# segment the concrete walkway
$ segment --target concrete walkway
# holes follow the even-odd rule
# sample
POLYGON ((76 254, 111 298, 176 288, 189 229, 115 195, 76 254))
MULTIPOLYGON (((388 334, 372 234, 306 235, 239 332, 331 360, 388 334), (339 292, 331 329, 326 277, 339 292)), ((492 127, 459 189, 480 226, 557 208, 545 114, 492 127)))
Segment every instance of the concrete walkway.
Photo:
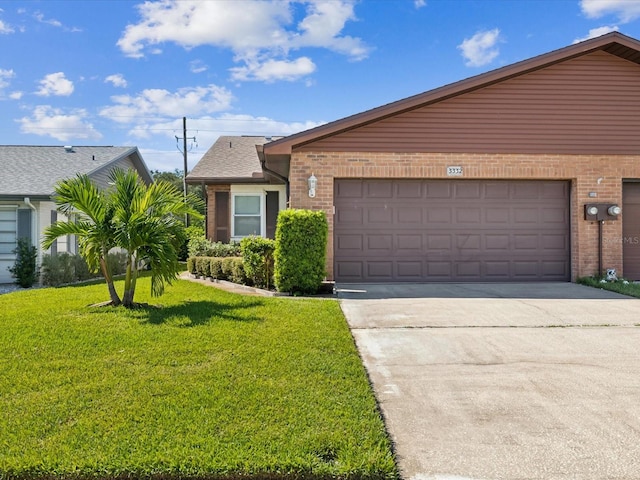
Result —
POLYGON ((556 284, 338 285, 338 296, 371 379, 396 449, 402 474, 406 480, 457 479, 640 479, 640 300, 565 282, 556 284))

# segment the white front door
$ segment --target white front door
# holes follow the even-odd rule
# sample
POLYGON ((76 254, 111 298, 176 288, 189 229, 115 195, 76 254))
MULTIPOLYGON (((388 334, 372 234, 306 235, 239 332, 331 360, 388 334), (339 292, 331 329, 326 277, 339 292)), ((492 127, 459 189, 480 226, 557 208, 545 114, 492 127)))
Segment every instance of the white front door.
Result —
POLYGON ((17 245, 17 207, 4 207, 0 206, 0 284, 5 283, 13 283, 14 280, 7 268, 14 266, 15 261, 15 255, 13 252, 17 245))

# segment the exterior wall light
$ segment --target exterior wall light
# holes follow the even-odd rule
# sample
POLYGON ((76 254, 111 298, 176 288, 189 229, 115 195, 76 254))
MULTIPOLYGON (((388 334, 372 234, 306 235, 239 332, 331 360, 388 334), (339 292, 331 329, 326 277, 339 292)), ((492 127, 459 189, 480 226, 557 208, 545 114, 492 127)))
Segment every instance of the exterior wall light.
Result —
POLYGON ((314 198, 316 195, 317 182, 317 178, 312 174, 308 179, 308 186, 309 190, 308 194, 310 198, 314 198))

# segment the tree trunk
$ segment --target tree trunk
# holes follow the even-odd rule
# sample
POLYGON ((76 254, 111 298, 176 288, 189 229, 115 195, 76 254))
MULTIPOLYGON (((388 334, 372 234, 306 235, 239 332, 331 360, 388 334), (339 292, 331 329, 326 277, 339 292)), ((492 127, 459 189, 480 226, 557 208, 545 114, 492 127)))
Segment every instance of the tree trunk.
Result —
POLYGON ((125 280, 125 285, 122 304, 127 308, 131 308, 134 306, 134 302, 133 302, 135 291, 137 276, 137 269, 135 256, 130 254, 128 259, 125 280))
POLYGON ((116 291, 113 281, 113 279, 108 268, 105 257, 101 257, 100 260, 101 269, 104 277, 107 284, 110 297, 111 301, 114 306, 117 306, 121 304, 121 300, 116 291))

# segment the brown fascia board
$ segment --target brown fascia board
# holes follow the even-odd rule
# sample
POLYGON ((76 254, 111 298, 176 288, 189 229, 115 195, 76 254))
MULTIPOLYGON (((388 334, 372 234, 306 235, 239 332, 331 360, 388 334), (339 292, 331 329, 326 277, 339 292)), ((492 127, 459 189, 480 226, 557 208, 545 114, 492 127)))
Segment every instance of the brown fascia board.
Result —
POLYGON ((290 155, 294 148, 316 141, 411 110, 435 103, 528 73, 599 50, 605 50, 616 43, 629 51, 640 54, 640 41, 617 32, 613 32, 500 68, 391 103, 286 137, 264 145, 264 153, 267 159, 272 156, 279 155, 290 155))

